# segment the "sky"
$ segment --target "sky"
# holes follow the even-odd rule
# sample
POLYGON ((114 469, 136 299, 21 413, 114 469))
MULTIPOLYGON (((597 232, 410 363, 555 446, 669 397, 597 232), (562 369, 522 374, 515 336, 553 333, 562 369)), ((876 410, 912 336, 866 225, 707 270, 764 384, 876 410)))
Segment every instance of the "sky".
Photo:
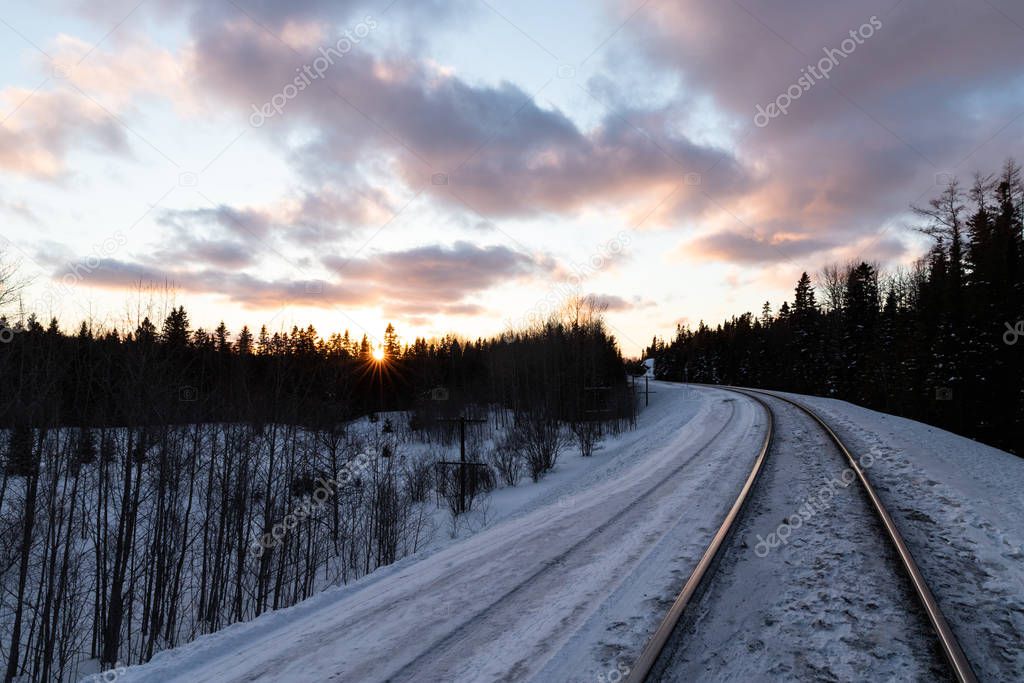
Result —
POLYGON ((976 171, 996 171, 1009 155, 1024 159, 1024 4, 1010 0, 900 0, 848 2, 741 0, 43 0, 0 4, 0 252, 27 283, 21 306, 73 329, 85 318, 96 326, 123 327, 148 314, 159 323, 170 305, 186 305, 194 327, 265 325, 272 331, 311 324, 323 335, 342 330, 377 341, 390 321, 406 342, 417 336, 486 336, 545 317, 568 294, 592 295, 607 308, 607 323, 627 355, 638 354, 653 336, 789 300, 800 272, 861 258, 889 268, 911 265, 926 249, 909 207, 927 202, 953 176, 968 184, 976 171))

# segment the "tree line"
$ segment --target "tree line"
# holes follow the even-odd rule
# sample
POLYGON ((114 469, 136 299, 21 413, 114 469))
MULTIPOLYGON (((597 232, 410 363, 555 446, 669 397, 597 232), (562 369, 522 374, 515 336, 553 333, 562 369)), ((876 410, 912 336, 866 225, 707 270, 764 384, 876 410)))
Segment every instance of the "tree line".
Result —
POLYGON ((548 320, 529 329, 509 331, 492 338, 469 341, 451 334, 439 339, 418 338, 403 346, 393 325, 389 324, 377 345, 365 333, 358 341, 347 331, 321 338, 313 326, 269 333, 264 325, 256 335, 246 325, 234 336, 222 322, 215 330, 192 329, 185 307, 171 308, 159 328, 146 315, 131 329, 96 330, 83 321, 75 333, 64 332, 54 318, 45 327, 33 313, 15 323, 0 315, 0 328, 10 331, 8 343, 0 344, 0 380, 6 388, 0 401, 0 427, 91 427, 223 421, 275 421, 300 424, 351 419, 381 410, 408 410, 440 388, 455 403, 497 403, 519 411, 543 412, 554 419, 577 423, 590 415, 603 419, 630 416, 631 407, 624 362, 614 337, 608 333, 594 300, 577 296, 548 320))
POLYGON ((670 342, 655 338, 646 353, 655 359, 656 376, 664 379, 760 387, 839 398, 872 408, 930 423, 1020 454, 1024 453, 1024 348, 1016 342, 1024 333, 1024 185, 1020 166, 1010 159, 997 174, 976 174, 968 188, 954 178, 928 205, 912 208, 920 221, 915 229, 932 240, 928 253, 911 267, 883 272, 868 262, 826 266, 814 281, 806 272, 799 278, 793 300, 774 310, 767 301, 759 314, 743 313, 712 328, 702 321, 695 329, 679 327, 670 342))

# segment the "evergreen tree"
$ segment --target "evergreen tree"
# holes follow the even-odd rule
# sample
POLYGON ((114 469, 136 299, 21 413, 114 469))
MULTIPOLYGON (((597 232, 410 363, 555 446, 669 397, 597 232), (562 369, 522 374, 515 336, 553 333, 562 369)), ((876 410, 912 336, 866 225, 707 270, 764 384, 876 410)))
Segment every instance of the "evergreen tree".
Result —
POLYGON ((389 323, 386 328, 384 335, 384 350, 387 357, 393 359, 399 358, 401 354, 401 350, 397 333, 393 325, 389 323))
POLYGON ((253 337, 247 325, 244 325, 239 335, 236 344, 236 350, 241 355, 248 355, 252 353, 253 349, 253 337))
POLYGON ((172 309, 165 320, 161 331, 160 340, 167 347, 174 350, 181 350, 187 347, 191 340, 191 336, 188 316, 183 306, 180 306, 176 309, 172 309))
POLYGON ((78 469, 83 465, 95 463, 97 456, 97 450, 94 435, 91 429, 83 428, 78 431, 75 457, 73 463, 73 471, 77 473, 78 469))
POLYGON ((257 350, 260 355, 271 355, 273 352, 272 342, 265 325, 263 325, 260 330, 257 345, 257 350))
POLYGON ((807 391, 814 387, 821 370, 821 362, 820 313, 809 275, 804 271, 796 287, 794 303, 789 316, 789 330, 796 355, 793 366, 796 373, 797 384, 795 386, 797 391, 807 391))
POLYGON ((143 345, 149 345, 155 343, 157 339, 157 334, 155 326, 146 316, 141 323, 137 327, 134 334, 135 341, 143 345))
POLYGON ((224 321, 221 321, 216 329, 214 333, 215 346, 217 351, 226 354, 231 352, 231 344, 229 339, 230 335, 224 321))

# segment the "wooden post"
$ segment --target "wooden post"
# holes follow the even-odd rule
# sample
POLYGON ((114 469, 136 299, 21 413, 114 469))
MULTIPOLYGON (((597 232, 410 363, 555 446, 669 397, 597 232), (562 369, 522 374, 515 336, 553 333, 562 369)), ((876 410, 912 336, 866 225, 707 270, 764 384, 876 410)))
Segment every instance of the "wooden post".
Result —
POLYGON ((465 445, 466 427, 466 423, 487 423, 486 419, 470 419, 463 416, 456 419, 446 419, 438 420, 444 422, 458 422, 460 426, 460 449, 459 472, 459 500, 457 508, 459 514, 466 512, 467 504, 467 481, 468 463, 466 457, 465 445))
POLYGON ((465 434, 466 422, 465 417, 460 417, 460 461, 459 474, 460 478, 459 503, 459 510, 460 514, 465 513, 466 509, 466 465, 465 442, 465 434))

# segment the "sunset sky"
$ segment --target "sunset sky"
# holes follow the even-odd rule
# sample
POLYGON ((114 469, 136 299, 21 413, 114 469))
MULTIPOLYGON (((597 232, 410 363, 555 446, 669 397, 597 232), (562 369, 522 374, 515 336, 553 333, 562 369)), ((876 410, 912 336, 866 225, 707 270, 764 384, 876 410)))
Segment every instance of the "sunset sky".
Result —
POLYGON ((629 355, 682 322, 711 321, 789 299, 800 272, 856 257, 891 265, 913 263, 926 245, 910 228, 909 204, 926 202, 952 174, 968 183, 975 170, 994 171, 1009 154, 1024 158, 1024 5, 1010 0, 898 0, 851 2, 743 0, 502 1, 378 0, 44 0, 0 6, 0 246, 31 280, 25 306, 70 328, 86 318, 119 327, 139 300, 138 283, 172 283, 174 300, 189 309, 194 327, 313 324, 322 335, 344 329, 378 338, 391 320, 405 340, 455 331, 474 338, 519 323, 576 288, 607 303, 611 328, 629 355))

